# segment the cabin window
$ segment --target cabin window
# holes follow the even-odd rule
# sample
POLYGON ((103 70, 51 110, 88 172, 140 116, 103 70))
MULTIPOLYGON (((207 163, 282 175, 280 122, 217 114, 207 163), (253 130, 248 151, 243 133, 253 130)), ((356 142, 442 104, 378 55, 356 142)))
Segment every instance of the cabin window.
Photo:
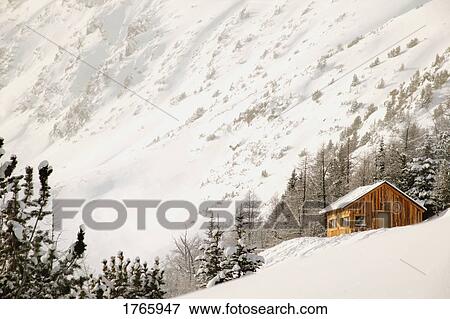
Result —
POLYGON ((335 219, 330 219, 328 222, 328 228, 333 229, 331 228, 336 228, 337 226, 337 220, 335 219))
POLYGON ((343 227, 349 227, 350 225, 349 217, 344 217, 340 219, 340 226, 343 227))
POLYGON ((366 226, 365 217, 366 216, 356 216, 355 219, 355 227, 364 227, 366 226))

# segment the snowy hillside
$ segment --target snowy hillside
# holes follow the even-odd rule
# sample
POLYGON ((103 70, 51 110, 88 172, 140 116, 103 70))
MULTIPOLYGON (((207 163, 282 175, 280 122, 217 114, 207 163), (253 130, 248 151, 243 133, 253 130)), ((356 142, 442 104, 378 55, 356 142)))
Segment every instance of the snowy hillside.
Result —
MULTIPOLYGON (((306 148, 313 150, 323 142, 336 137, 372 104, 379 108, 365 119, 360 136, 385 114, 384 102, 389 92, 410 79, 415 72, 430 67, 437 54, 443 54, 450 45, 449 0, 386 0, 376 1, 354 0, 303 1, 289 0, 264 1, 156 0, 152 1, 90 0, 16 0, 0 2, 0 136, 4 137, 8 150, 17 154, 22 164, 36 164, 46 159, 56 168, 51 182, 56 196, 61 198, 182 199, 197 202, 204 199, 238 199, 251 189, 264 201, 282 190, 300 151, 306 148), (398 45, 402 47, 398 56, 388 58, 387 52, 398 45), (380 65, 370 68, 369 64, 379 52, 380 65), (323 94, 316 103, 309 97, 318 90, 323 94), (351 87, 353 73, 361 81, 357 87, 351 87), (382 77, 386 84, 383 88, 374 89, 382 77), (411 48, 406 45, 415 37, 419 43, 411 48), (352 101, 358 101, 358 109, 352 109, 352 101)), ((159 228, 154 218, 148 218, 148 232, 136 232, 136 217, 132 213, 125 227, 108 235, 88 231, 89 260, 94 264, 120 247, 130 255, 154 255, 162 252, 174 234, 159 228)), ((449 93, 448 82, 437 94, 429 110, 412 109, 411 116, 429 124, 432 107, 449 93)), ((64 225, 71 236, 81 220, 64 225)), ((410 230, 392 231, 393 236, 410 230)))
POLYGON ((355 298, 450 298, 450 251, 447 246, 450 242, 450 212, 442 216, 419 225, 358 233, 331 238, 302 238, 289 241, 270 249, 264 253, 268 263, 266 268, 256 274, 245 278, 187 295, 188 298, 355 298))

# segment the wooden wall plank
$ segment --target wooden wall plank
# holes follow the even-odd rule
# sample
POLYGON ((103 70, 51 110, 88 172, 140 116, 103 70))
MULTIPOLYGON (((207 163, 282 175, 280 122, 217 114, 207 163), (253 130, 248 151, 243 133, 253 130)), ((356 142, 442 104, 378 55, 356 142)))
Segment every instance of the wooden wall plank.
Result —
POLYGON ((354 220, 357 215, 364 215, 366 219, 367 229, 376 228, 377 215, 381 212, 390 212, 391 227, 405 226, 422 222, 423 214, 424 210, 406 196, 388 184, 384 183, 354 202, 349 205, 344 209, 328 212, 327 217, 327 235, 330 237, 362 230, 355 226, 354 220), (350 227, 341 227, 339 224, 339 219, 345 216, 350 216, 350 227), (328 229, 328 219, 337 218, 338 227, 332 229, 328 229))

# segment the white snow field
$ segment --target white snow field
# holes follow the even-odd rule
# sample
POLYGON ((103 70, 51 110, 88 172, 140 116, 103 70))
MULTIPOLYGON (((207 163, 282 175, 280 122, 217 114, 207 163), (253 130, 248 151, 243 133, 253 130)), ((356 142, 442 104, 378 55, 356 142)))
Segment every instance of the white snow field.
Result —
MULTIPOLYGON (((275 193, 281 193, 301 151, 305 149, 313 151, 322 143, 334 138, 358 116, 364 117, 371 102, 379 108, 365 120, 358 135, 363 136, 385 113, 384 103, 389 92, 410 79, 416 70, 429 68, 437 54, 443 54, 450 45, 450 0, 334 0, 312 1, 284 0, 151 0, 142 1, 106 0, 17 0, 0 2, 0 136, 5 137, 5 150, 16 154, 22 166, 48 160, 55 170, 51 180, 55 198, 182 199, 197 203, 206 199, 240 199, 251 189, 266 203, 275 193), (401 55, 388 59, 386 50, 401 45, 401 55), (323 95, 318 103, 311 100, 310 95, 321 87, 323 95), (353 74, 357 74, 362 84, 350 89, 353 74), (379 52, 380 64, 373 69, 368 65, 379 52), (360 109, 351 111, 350 101, 362 102, 360 109), (414 37, 420 42, 410 49, 405 45, 414 37), (374 89, 382 77, 386 88, 374 89), (166 114, 143 99, 147 99, 171 115, 166 114), (108 77, 115 79, 134 92, 123 88, 108 77), (280 117, 274 116, 283 111, 288 111, 280 117), (81 61, 101 70, 94 70, 81 61), (261 176, 265 169, 269 177, 261 176)), ((131 210, 126 225, 115 232, 98 232, 87 229, 90 265, 99 266, 101 259, 121 249, 130 257, 139 255, 148 259, 166 252, 175 233, 158 226, 153 213, 147 219, 147 231, 137 231, 135 210, 131 210)), ((409 115, 427 126, 435 104, 450 91, 448 83, 436 95, 429 110, 411 109, 409 115)), ((82 221, 78 214, 76 220, 64 222, 63 239, 69 241, 82 221)), ((108 211, 99 211, 96 216, 109 221, 108 211)))
POLYGON ((450 212, 418 225, 363 232, 331 238, 301 238, 287 241, 264 252, 267 264, 265 268, 253 275, 184 296, 188 298, 450 298, 450 235, 450 212))

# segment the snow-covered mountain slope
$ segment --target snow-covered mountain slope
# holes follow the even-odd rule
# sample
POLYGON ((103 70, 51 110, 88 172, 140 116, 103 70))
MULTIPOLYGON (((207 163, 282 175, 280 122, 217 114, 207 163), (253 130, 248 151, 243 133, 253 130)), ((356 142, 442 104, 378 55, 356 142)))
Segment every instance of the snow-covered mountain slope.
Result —
MULTIPOLYGON (((0 2, 0 135, 6 139, 7 150, 16 153, 23 164, 36 164, 46 158, 56 169, 52 181, 56 196, 74 198, 118 198, 186 199, 195 202, 205 199, 239 198, 251 188, 265 201, 282 189, 300 151, 306 148, 313 150, 323 142, 335 137, 372 103, 380 108, 366 120, 365 128, 384 116, 383 104, 391 90, 410 78, 415 71, 429 66, 437 53, 442 54, 450 44, 449 21, 450 3, 446 0, 335 0, 319 1, 271 0, 197 1, 171 0, 125 1, 120 0, 17 0, 0 2), (401 45, 401 55, 389 59, 385 50, 401 45), (381 65, 371 69, 368 63, 379 51, 381 65), (364 104, 357 112, 349 112, 350 102, 356 100, 364 104), (308 97, 319 88, 323 94, 318 104, 308 97), (354 72, 362 82, 357 88, 350 88, 354 72), (386 81, 385 89, 373 89, 381 77, 386 81), (418 45, 408 49, 406 44, 414 37, 419 40, 418 45), (268 171, 268 178, 261 175, 262 170, 268 171)), ((135 215, 133 211, 125 227, 108 235, 88 231, 87 237, 93 264, 120 247, 132 255, 154 255, 167 245, 173 233, 158 226, 153 218, 148 218, 148 232, 137 232, 135 215)), ((426 123, 430 113, 418 111, 411 114, 426 123)), ((75 222, 65 225, 70 235, 81 220, 75 222)))
POLYGON ((188 298, 362 298, 450 298, 450 251, 447 247, 450 243, 450 212, 440 217, 414 226, 364 232, 332 238, 317 239, 307 238, 295 239, 274 247, 264 253, 269 265, 255 275, 187 295, 188 298))

